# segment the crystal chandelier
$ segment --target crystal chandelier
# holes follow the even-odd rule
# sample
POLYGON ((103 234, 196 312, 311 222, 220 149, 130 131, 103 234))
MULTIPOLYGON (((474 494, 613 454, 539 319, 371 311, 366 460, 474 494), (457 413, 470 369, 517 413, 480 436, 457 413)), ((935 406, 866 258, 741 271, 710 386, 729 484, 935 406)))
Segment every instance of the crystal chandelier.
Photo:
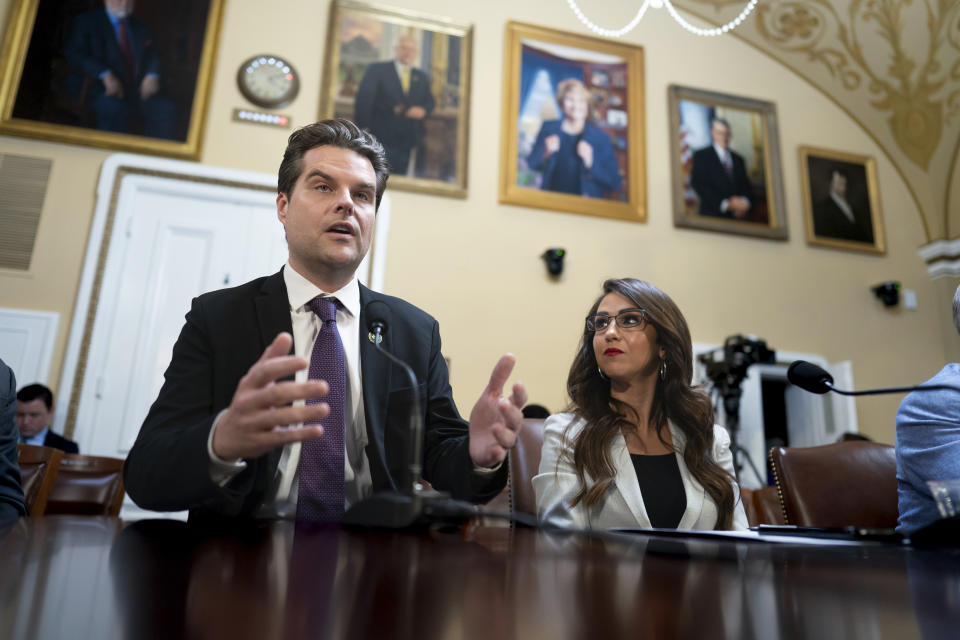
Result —
POLYGON ((691 24, 680 15, 670 0, 644 0, 636 15, 630 22, 620 29, 607 29, 599 26, 590 20, 579 7, 575 0, 567 0, 568 5, 580 21, 590 30, 599 35, 607 37, 620 37, 632 30, 638 24, 645 14, 648 8, 658 8, 666 7, 671 16, 686 30, 700 36, 717 36, 732 30, 740 24, 756 6, 759 0, 750 0, 747 5, 736 18, 719 27, 708 29, 701 28, 691 24))

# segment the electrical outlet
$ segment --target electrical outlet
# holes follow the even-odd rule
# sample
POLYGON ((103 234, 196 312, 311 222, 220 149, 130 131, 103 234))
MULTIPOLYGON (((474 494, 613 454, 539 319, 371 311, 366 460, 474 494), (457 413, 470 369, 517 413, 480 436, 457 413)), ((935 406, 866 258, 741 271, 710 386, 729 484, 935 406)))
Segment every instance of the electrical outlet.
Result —
POLYGON ((902 291, 903 295, 903 303, 904 309, 909 310, 918 310, 918 304, 916 290, 906 289, 902 291))

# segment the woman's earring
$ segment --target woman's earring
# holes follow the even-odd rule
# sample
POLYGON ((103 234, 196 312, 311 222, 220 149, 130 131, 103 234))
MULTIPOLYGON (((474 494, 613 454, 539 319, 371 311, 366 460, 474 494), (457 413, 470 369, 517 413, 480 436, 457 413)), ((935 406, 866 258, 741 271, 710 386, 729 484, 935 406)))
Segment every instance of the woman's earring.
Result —
POLYGON ((609 379, 603 372, 599 366, 598 365, 597 369, 599 376, 604 380, 609 380, 609 379))
POLYGON ((659 371, 659 376, 661 380, 665 380, 666 376, 667 366, 666 359, 662 359, 659 371))

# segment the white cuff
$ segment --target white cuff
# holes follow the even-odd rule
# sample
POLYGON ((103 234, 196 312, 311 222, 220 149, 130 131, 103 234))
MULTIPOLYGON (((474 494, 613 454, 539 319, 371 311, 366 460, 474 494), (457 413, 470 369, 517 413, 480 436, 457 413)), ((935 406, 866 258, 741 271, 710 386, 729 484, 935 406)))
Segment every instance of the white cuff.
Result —
MULTIPOLYGON (((488 468, 477 465, 474 461, 473 466, 473 470, 475 474, 482 475, 488 475, 492 474, 496 472, 500 469, 504 462, 502 459, 496 466, 492 468, 488 468)), ((503 459, 506 460, 506 457, 503 459)))
POLYGON ((216 455, 213 450, 212 445, 214 433, 221 418, 226 409, 224 409, 215 417, 210 430, 207 443, 207 450, 210 462, 209 469, 210 475, 213 482, 222 487, 231 479, 247 467, 247 463, 242 458, 234 461, 226 461, 216 455))

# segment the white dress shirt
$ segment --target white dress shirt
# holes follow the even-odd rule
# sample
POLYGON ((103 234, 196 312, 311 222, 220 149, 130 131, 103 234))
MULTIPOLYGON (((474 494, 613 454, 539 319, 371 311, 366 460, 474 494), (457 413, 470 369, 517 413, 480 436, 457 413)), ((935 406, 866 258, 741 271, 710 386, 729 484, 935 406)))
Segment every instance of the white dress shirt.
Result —
POLYGON ((830 197, 851 224, 855 224, 855 218, 852 209, 846 199, 841 198, 831 190, 830 197))
MULTIPOLYGON (((308 306, 308 302, 319 295, 329 295, 339 301, 336 317, 337 328, 344 348, 346 369, 345 430, 345 465, 344 486, 345 508, 372 494, 372 481, 365 447, 368 442, 363 403, 359 340, 359 323, 360 307, 359 284, 356 277, 338 291, 324 292, 294 270, 288 263, 282 271, 287 291, 292 324, 295 355, 309 359, 322 322, 308 306)), ((298 493, 298 467, 301 443, 284 445, 276 473, 274 489, 257 511, 257 518, 295 518, 298 493)), ((235 462, 223 461, 214 455, 211 444, 213 432, 220 416, 214 423, 208 443, 213 479, 222 485, 247 466, 244 461, 235 462)), ((305 369, 294 375, 297 382, 307 381, 309 371, 305 369)), ((303 406, 303 400, 295 405, 303 406)))

